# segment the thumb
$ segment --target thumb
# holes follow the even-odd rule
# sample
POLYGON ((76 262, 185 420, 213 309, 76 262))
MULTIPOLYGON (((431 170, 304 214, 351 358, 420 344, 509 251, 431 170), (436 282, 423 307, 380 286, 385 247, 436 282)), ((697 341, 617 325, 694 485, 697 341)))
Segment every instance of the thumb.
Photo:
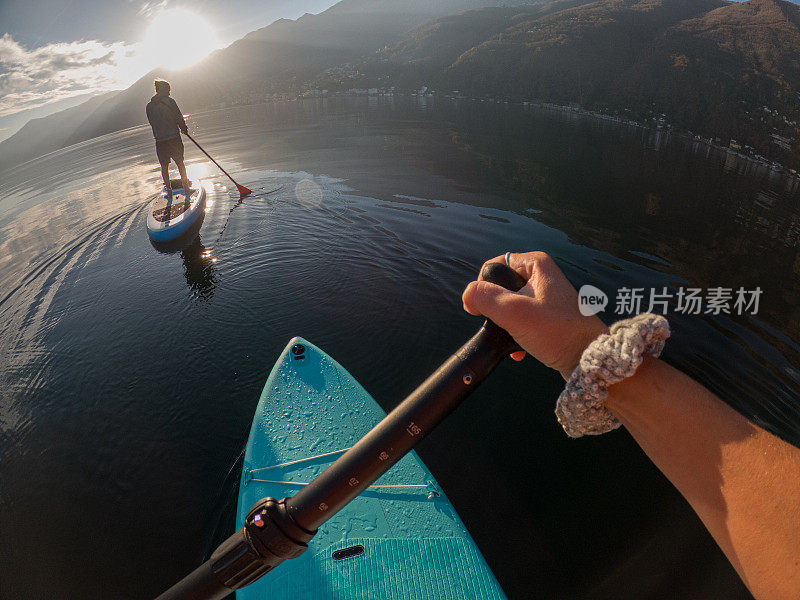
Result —
POLYGON ((495 284, 483 280, 470 282, 462 295, 463 308, 471 314, 485 316, 494 321, 499 325, 505 310, 517 294, 495 284))

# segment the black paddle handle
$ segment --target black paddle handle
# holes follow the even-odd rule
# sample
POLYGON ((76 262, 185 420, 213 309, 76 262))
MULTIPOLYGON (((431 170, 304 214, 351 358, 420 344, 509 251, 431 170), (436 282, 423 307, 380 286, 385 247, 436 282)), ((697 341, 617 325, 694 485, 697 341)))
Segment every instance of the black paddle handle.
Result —
MULTIPOLYGON (((485 264, 481 271, 481 276, 484 280, 495 284, 515 292, 519 291, 527 282, 524 277, 511 268, 501 263, 490 262, 485 264)), ((499 327, 490 320, 483 325, 498 329, 497 342, 499 351, 505 350, 505 353, 509 354, 515 351, 521 350, 521 348, 506 331, 499 327)))
POLYGON ((516 271, 502 263, 490 262, 484 265, 481 271, 481 277, 485 280, 515 292, 520 290, 527 282, 524 277, 516 271))
MULTIPOLYGON (((156 600, 221 600, 233 590, 249 585, 287 559, 296 557, 303 553, 317 529, 409 452, 460 404, 496 367, 510 353, 520 348, 508 333, 487 319, 477 333, 368 433, 321 474, 294 496, 278 501, 272 498, 263 499, 250 508, 244 526, 219 546, 208 561, 163 594, 156 600)), ((499 263, 488 263, 482 271, 483 279, 517 292, 525 284, 525 279, 508 267, 499 263)))

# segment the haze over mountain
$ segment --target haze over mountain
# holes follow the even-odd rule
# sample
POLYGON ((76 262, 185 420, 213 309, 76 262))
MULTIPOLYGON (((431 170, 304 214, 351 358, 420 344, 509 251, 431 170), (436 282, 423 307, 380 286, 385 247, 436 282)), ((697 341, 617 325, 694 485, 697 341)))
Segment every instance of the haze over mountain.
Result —
POLYGON ((35 157, 40 156, 72 144, 71 139, 76 129, 87 120, 92 118, 100 107, 120 92, 110 92, 92 98, 78 105, 44 117, 34 119, 30 121, 18 131, 0 144, 0 168, 13 166, 35 157))
POLYGON ((777 153, 783 162, 797 164, 797 153, 772 145, 770 135, 779 134, 792 141, 797 131, 800 78, 800 7, 784 0, 749 0, 741 4, 715 0, 533 0, 527 3, 484 0, 344 0, 319 15, 306 15, 294 21, 280 20, 245 37, 190 68, 174 72, 159 70, 147 75, 122 92, 31 123, 0 145, 0 169, 60 147, 145 122, 144 108, 157 75, 173 82, 174 96, 185 113, 232 103, 262 102, 269 93, 298 93, 313 86, 345 91, 349 87, 430 86, 440 91, 457 89, 469 95, 530 99, 615 111, 637 118, 664 113, 671 123, 707 135, 733 137, 777 153))
POLYGON ((114 97, 84 106, 77 119, 75 113, 61 112, 64 122, 53 119, 32 121, 0 145, 0 169, 20 163, 55 149, 145 122, 144 105, 152 94, 152 82, 155 77, 167 78, 172 82, 175 97, 183 111, 190 112, 216 106, 242 93, 250 95, 255 91, 279 91, 318 73, 320 69, 349 61, 356 61, 386 44, 395 42, 400 35, 413 27, 438 16, 485 6, 500 6, 510 3, 506 0, 344 0, 318 15, 308 14, 294 21, 284 19, 251 33, 193 66, 179 71, 154 70, 114 97), (61 134, 45 142, 48 130, 55 126, 61 134), (64 135, 71 126, 74 130, 64 135))
POLYGON ((82 94, 80 95, 52 102, 45 105, 29 109, 24 109, 18 112, 0 117, 0 142, 14 134, 28 122, 33 119, 41 118, 67 109, 85 102, 95 96, 95 94, 82 94))

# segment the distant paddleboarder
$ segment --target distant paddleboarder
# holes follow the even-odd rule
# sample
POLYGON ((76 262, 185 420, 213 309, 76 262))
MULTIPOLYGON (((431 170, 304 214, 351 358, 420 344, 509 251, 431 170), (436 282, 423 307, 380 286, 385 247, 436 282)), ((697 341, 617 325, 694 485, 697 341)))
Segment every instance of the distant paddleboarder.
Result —
POLYGON ((156 141, 156 152, 161 168, 161 172, 167 198, 172 198, 172 189, 170 184, 169 171, 170 160, 174 160, 178 168, 183 185, 184 190, 188 190, 190 183, 187 176, 184 161, 184 147, 179 133, 188 134, 188 128, 176 101, 170 97, 171 88, 169 82, 162 80, 155 80, 154 84, 156 93, 146 107, 146 113, 156 141))

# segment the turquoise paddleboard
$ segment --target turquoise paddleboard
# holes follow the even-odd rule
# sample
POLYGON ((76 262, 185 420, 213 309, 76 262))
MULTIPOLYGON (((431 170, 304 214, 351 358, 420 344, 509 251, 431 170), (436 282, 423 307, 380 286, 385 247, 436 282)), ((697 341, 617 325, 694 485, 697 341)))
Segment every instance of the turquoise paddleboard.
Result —
MULTIPOLYGON (((236 592, 237 600, 452 599, 500 599, 506 597, 457 513, 419 457, 412 451, 363 493, 322 526, 300 558, 288 560, 256 582, 236 592)), ((315 346, 300 338, 293 338, 286 347, 269 376, 257 406, 247 444, 238 500, 237 527, 243 526, 246 513, 255 502, 266 496, 280 499, 296 493, 386 416, 382 409, 343 367, 315 346)))

